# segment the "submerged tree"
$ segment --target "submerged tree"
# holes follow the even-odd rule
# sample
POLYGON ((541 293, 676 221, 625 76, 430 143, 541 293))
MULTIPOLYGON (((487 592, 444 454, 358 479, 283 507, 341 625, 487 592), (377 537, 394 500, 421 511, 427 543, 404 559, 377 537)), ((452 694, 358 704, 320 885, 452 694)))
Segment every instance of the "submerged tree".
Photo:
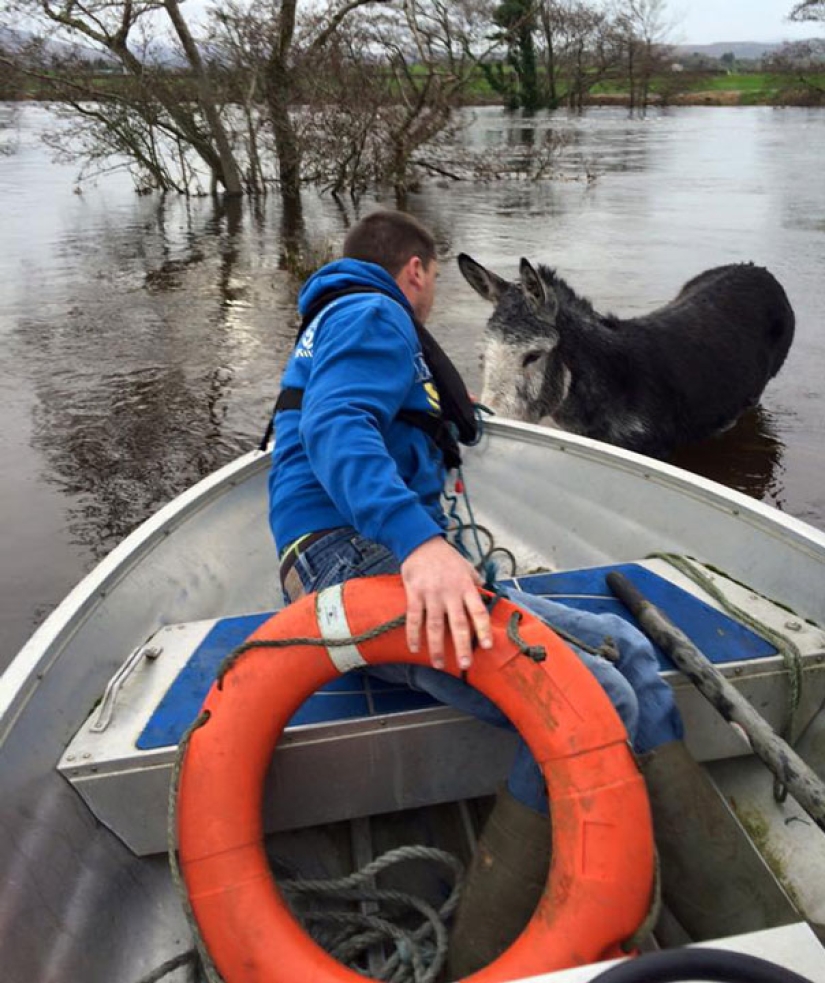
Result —
POLYGON ((401 3, 363 4, 363 11, 350 7, 351 16, 336 22, 334 31, 326 29, 333 22, 322 15, 296 24, 289 69, 292 94, 288 116, 295 156, 300 165, 300 182, 311 182, 335 194, 359 194, 371 186, 390 186, 401 200, 422 172, 439 173, 440 143, 452 134, 454 112, 486 51, 481 0, 405 0, 401 3))
POLYGON ((650 98, 650 87, 654 76, 662 71, 670 50, 664 42, 670 29, 666 19, 666 0, 618 0, 614 22, 618 38, 624 50, 624 61, 625 77, 629 87, 630 111, 646 112, 650 98))
POLYGON ((372 185, 389 185, 400 199, 427 173, 456 179, 480 173, 474 163, 456 159, 456 111, 492 56, 506 51, 501 77, 516 80, 519 105, 532 110, 541 100, 535 43, 538 6, 531 0, 336 0, 299 4, 297 0, 224 0, 209 10, 206 22, 197 25, 179 0, 51 0, 0 0, 6 11, 40 20, 43 33, 55 32, 78 52, 58 65, 49 44, 22 66, 54 100, 57 113, 72 121, 52 134, 52 146, 83 162, 87 173, 113 166, 129 166, 140 190, 263 194, 276 181, 293 227, 300 227, 302 185, 309 180, 334 193, 359 193, 372 185), (101 75, 89 57, 89 52, 119 70, 101 75))
POLYGON ((592 9, 590 4, 573 0, 543 0, 538 6, 538 16, 540 27, 542 74, 544 85, 543 102, 549 108, 556 108, 564 97, 572 107, 580 104, 587 87, 585 79, 592 71, 592 53, 596 47, 597 34, 605 19, 605 12, 592 9))
MULTIPOLYGON (((175 158, 182 150, 193 153, 207 170, 212 188, 234 196, 243 192, 230 135, 198 49, 181 14, 177 0, 93 0, 81 6, 73 0, 17 0, 5 9, 40 23, 44 37, 57 33, 68 39, 70 53, 57 70, 47 46, 42 46, 39 61, 25 60, 23 70, 37 76, 59 102, 79 121, 86 139, 94 140, 96 157, 125 155, 152 187, 189 191, 193 173, 190 166, 176 167, 175 158), (152 57, 153 42, 158 33, 157 20, 165 14, 179 41, 195 89, 190 99, 179 74, 152 57), (127 84, 100 84, 89 70, 88 59, 80 45, 105 53, 122 68, 127 84)), ((57 137, 66 153, 71 153, 71 132, 57 137)))
POLYGON ((821 104, 825 99, 825 83, 823 79, 823 68, 825 64, 825 39, 811 39, 807 41, 786 43, 772 55, 766 63, 766 67, 776 74, 778 83, 785 91, 786 98, 790 95, 794 97, 794 101, 816 104, 821 104))
POLYGON ((566 0, 566 2, 546 2, 542 4, 541 15, 545 45, 546 73, 550 87, 549 102, 551 108, 564 100, 570 109, 582 110, 586 96, 594 87, 616 71, 619 60, 619 51, 611 22, 606 12, 580 0, 566 0))
POLYGON ((506 61, 483 67, 490 86, 505 98, 510 108, 521 108, 531 112, 540 106, 539 86, 535 46, 535 36, 538 26, 536 17, 537 6, 533 0, 505 0, 497 5, 493 16, 494 22, 499 30, 498 37, 506 47, 506 61))

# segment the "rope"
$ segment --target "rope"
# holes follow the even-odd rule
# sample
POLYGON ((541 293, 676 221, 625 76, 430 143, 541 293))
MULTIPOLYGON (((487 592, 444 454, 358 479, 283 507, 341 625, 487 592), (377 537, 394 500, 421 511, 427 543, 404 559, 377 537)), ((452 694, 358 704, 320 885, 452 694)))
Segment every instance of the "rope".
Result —
POLYGON ((210 715, 209 711, 202 711, 180 739, 176 754, 170 784, 167 817, 167 850, 171 876, 181 902, 182 908, 190 929, 203 973, 208 983, 224 983, 213 962, 200 933, 181 872, 177 852, 177 811, 178 791, 182 764, 189 741, 193 733, 208 722, 210 715))
MULTIPOLYGON (((510 576, 515 577, 517 570, 517 561, 514 554, 505 547, 496 546, 492 531, 476 522, 462 467, 458 465, 454 485, 455 494, 451 494, 445 490, 444 497, 449 504, 447 514, 454 524, 451 530, 453 534, 453 543, 462 555, 471 562, 484 577, 484 586, 491 590, 498 574, 498 565, 493 559, 494 554, 502 554, 510 563, 510 576), (472 534, 476 553, 475 558, 464 542, 464 535, 468 527, 472 534), (460 495, 470 521, 465 521, 458 511, 460 495), (485 551, 480 540, 480 532, 489 538, 489 548, 485 551)), ((484 414, 493 415, 493 410, 477 402, 474 406, 477 426, 475 438, 466 445, 476 446, 482 438, 484 430, 484 414)))
POLYGON ((335 639, 328 639, 313 637, 295 637, 284 639, 249 641, 242 643, 226 656, 219 667, 216 676, 218 688, 222 690, 224 677, 241 655, 250 650, 257 648, 279 649, 295 646, 304 646, 328 648, 355 645, 375 639, 381 635, 404 625, 406 621, 406 613, 355 636, 335 639))
POLYGON ((661 872, 659 854, 654 852, 654 877, 651 902, 648 912, 642 922, 633 934, 621 944, 621 949, 626 953, 630 953, 636 950, 653 931, 658 921, 661 911, 661 872))
POLYGON ((432 983, 442 971, 447 957, 448 935, 445 923, 457 906, 463 882, 463 865, 448 852, 421 846, 406 846, 389 851, 360 870, 345 877, 328 880, 294 880, 278 884, 291 900, 296 897, 351 902, 377 902, 388 907, 414 910, 424 920, 414 931, 402 929, 382 916, 338 910, 314 910, 308 913, 299 912, 298 917, 316 923, 321 931, 313 931, 313 936, 332 956, 353 968, 364 955, 389 941, 393 943, 394 953, 385 961, 376 978, 394 983, 432 983), (453 872, 453 887, 448 897, 438 910, 410 893, 376 888, 371 882, 377 874, 395 864, 415 860, 436 861, 453 872), (344 931, 326 935, 320 934, 330 927, 344 926, 344 931))
POLYGON ((155 969, 146 975, 140 978, 136 983, 157 983, 172 972, 191 963, 193 968, 197 962, 197 954, 195 949, 190 949, 167 960, 155 969))
POLYGON ((484 577, 484 586, 489 589, 498 577, 498 565, 492 558, 499 553, 509 562, 510 568, 509 576, 513 577, 517 576, 517 560, 512 551, 505 547, 496 545, 494 536, 489 528, 477 522, 471 503, 462 469, 459 467, 454 485, 455 494, 451 494, 445 490, 444 499, 449 503, 446 511, 451 524, 450 530, 454 545, 465 558, 469 560, 484 577), (463 540, 468 528, 472 533, 475 550, 475 557, 463 540), (459 495, 470 520, 466 522, 459 511, 459 495), (480 535, 486 536, 490 544, 486 550, 482 545, 480 535))
MULTIPOLYGON (((798 737, 798 723, 797 712, 800 704, 803 678, 802 655, 801 650, 792 640, 781 634, 731 601, 708 575, 694 565, 698 562, 689 557, 668 553, 653 553, 648 557, 662 559, 687 576, 717 601, 723 609, 774 646, 782 657, 788 678, 788 691, 786 719, 780 735, 793 747, 798 737)), ((784 802, 788 793, 787 787, 776 777, 774 783, 774 799, 780 803, 784 802)))
POLYGON ((572 645, 577 647, 588 653, 614 663, 618 662, 621 656, 615 640, 609 635, 604 635, 601 646, 593 646, 585 642, 566 630, 551 622, 547 619, 543 618, 556 634, 572 645))
POLYGON ((522 619, 522 614, 519 610, 512 613, 508 622, 507 629, 507 638, 519 648, 521 652, 533 661, 538 663, 544 661, 547 657, 546 649, 542 646, 530 646, 521 637, 518 632, 518 626, 522 619))
MULTIPOLYGON (((455 486, 457 494, 453 495, 445 492, 444 497, 450 503, 448 514, 455 524, 453 540, 455 546, 484 576, 484 587, 498 595, 500 591, 496 583, 497 575, 497 564, 491 560, 494 554, 502 553, 509 559, 511 566, 510 577, 517 576, 517 562, 514 554, 507 548, 495 545, 494 536, 488 528, 477 523, 466 487, 461 468, 459 468, 455 486), (477 561, 463 543, 464 533, 468 525, 474 536, 478 559, 477 561), (469 523, 464 521, 458 511, 459 495, 462 496, 469 518, 469 523), (490 548, 484 552, 479 537, 479 533, 486 535, 490 542, 490 548)), ((544 619, 551 629, 566 641, 584 651, 614 663, 619 660, 620 654, 615 642, 610 636, 606 636, 599 647, 591 646, 564 629, 544 619)), ((521 645, 516 631, 510 638, 514 643, 521 645)))
MULTIPOLYGON (((409 846, 390 851, 350 876, 331 880, 289 880, 279 882, 279 887, 287 896, 325 898, 353 902, 378 901, 390 907, 413 909, 423 917, 423 923, 415 931, 403 930, 381 916, 334 910, 302 912, 299 917, 312 924, 345 926, 347 930, 326 941, 315 932, 313 936, 333 957, 357 970, 356 963, 361 956, 389 939, 395 943, 395 951, 386 961, 376 978, 391 983, 434 983, 447 961, 448 935, 445 923, 457 906, 463 881, 463 865, 449 853, 433 848, 409 846), (394 864, 412 860, 434 860, 453 870, 454 882, 450 895, 438 910, 411 894, 375 888, 369 883, 374 876, 394 864)), ((223 983, 201 936, 180 870, 176 844, 178 790, 183 759, 192 734, 209 720, 210 714, 205 710, 182 737, 176 754, 170 786, 167 821, 167 840, 170 871, 195 943, 195 949, 169 960, 139 983, 154 983, 173 970, 199 957, 207 983, 223 983)))
POLYGON ((476 435, 473 440, 468 442, 467 446, 475 446, 481 441, 484 430, 484 415, 492 416, 495 415, 494 410, 479 402, 475 402, 474 406, 474 410, 477 424, 476 435))

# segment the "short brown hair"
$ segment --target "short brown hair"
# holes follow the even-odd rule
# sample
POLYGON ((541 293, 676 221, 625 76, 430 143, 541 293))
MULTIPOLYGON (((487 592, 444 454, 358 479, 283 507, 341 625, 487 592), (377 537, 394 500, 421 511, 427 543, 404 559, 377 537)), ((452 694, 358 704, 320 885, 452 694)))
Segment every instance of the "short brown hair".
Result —
POLYGON ((347 234, 343 249, 344 257, 370 262, 381 266, 395 277, 412 257, 418 256, 426 268, 436 257, 436 248, 433 236, 421 223, 406 213, 388 210, 377 210, 364 217, 347 234))

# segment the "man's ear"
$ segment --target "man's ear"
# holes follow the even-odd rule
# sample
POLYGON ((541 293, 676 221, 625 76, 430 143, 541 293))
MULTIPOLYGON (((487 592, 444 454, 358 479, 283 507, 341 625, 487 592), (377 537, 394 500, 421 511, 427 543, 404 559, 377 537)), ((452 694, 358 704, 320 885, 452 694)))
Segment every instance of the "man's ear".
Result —
POLYGON ((420 287, 423 282, 425 271, 424 265, 420 257, 414 255, 404 264, 395 279, 401 284, 408 284, 414 287, 420 287))
POLYGON ((409 261, 412 267, 412 274, 417 285, 423 284, 426 273, 426 266, 419 256, 415 255, 409 261))

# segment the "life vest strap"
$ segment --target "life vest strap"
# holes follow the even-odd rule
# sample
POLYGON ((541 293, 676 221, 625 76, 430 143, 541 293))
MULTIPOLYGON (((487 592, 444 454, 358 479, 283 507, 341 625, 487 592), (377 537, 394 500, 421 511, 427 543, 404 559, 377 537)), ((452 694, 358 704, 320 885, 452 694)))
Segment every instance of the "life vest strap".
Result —
MULTIPOLYGON (((412 313, 408 311, 441 402, 441 413, 433 414, 422 411, 402 410, 397 414, 397 418, 425 432, 435 443, 441 452, 447 469, 458 468, 462 462, 458 441, 468 444, 474 443, 478 434, 478 423, 473 404, 458 371, 430 333, 412 313)), ((303 318, 296 337, 296 345, 309 324, 332 302, 344 296, 370 293, 381 294, 395 300, 392 295, 379 288, 359 285, 325 293, 309 308, 303 318)), ((259 449, 265 450, 273 434, 275 413, 284 410, 301 410, 303 390, 288 386, 279 393, 259 449)))
MULTIPOLYGON (((443 455, 445 464, 448 469, 458 467, 461 461, 457 443, 447 423, 443 418, 424 411, 402 410, 396 414, 395 419, 404 422, 421 430, 436 443, 443 455)), ((286 387, 280 391, 274 407, 273 416, 278 412, 290 410, 298 410, 302 408, 304 390, 296 387, 286 387)), ((269 434, 268 434, 261 449, 265 449, 269 434)))

